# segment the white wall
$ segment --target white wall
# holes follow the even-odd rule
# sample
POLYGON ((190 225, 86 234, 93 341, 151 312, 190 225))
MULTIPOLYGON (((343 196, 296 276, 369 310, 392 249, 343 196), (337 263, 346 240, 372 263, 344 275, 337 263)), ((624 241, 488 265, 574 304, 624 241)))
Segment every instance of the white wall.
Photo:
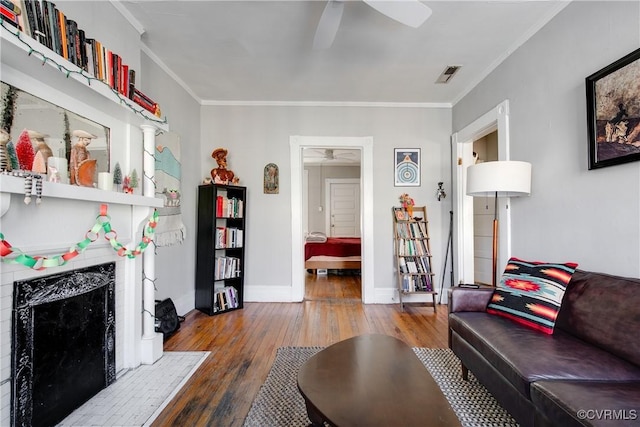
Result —
POLYGON ((448 234, 450 198, 438 203, 435 195, 438 181, 445 181, 445 190, 450 188, 450 159, 451 110, 446 108, 318 107, 204 106, 201 113, 202 144, 200 154, 202 175, 206 177, 215 165, 209 154, 218 146, 229 148, 228 165, 240 178, 240 184, 248 187, 246 251, 247 263, 245 286, 291 286, 291 198, 289 136, 294 135, 321 136, 372 136, 374 143, 373 155, 375 176, 374 215, 375 243, 374 258, 376 288, 395 287, 391 207, 399 204, 398 196, 407 191, 419 205, 427 204, 435 265, 440 271, 448 234), (393 150, 397 148, 421 147, 422 151, 422 185, 418 187, 393 187, 393 150), (280 167, 280 195, 263 195, 262 171, 265 165, 272 162, 280 167))
POLYGON ((573 2, 506 60, 453 108, 453 130, 461 129, 505 99, 510 101, 511 159, 529 161, 533 165, 531 197, 512 199, 513 255, 526 259, 554 261, 575 261, 583 269, 640 277, 640 162, 589 171, 587 167, 587 135, 585 78, 640 46, 640 2, 579 2, 573 2))

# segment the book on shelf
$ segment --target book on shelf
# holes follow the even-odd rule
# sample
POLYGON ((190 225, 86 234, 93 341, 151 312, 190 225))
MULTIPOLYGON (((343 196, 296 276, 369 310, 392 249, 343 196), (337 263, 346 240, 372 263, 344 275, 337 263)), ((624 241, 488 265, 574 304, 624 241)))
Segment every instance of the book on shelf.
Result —
POLYGON ((240 273, 240 259, 236 257, 219 256, 221 257, 215 257, 214 262, 214 281, 222 280, 234 278, 239 277, 240 273))
POLYGON ((144 108, 148 111, 155 115, 159 112, 159 107, 156 102, 152 100, 138 89, 134 88, 133 91, 133 95, 132 100, 136 103, 144 108))
POLYGON ((59 53, 57 47, 56 48, 55 30, 58 24, 54 23, 53 10, 54 6, 51 2, 44 0, 41 3, 42 25, 46 38, 46 46, 54 52, 59 53))
POLYGON ((4 21, 19 29, 20 29, 20 25, 18 17, 21 13, 20 9, 11 2, 7 0, 0 0, 0 15, 4 21))
POLYGON ((243 246, 243 230, 239 228, 233 227, 217 226, 215 233, 215 248, 218 249, 235 248, 239 248, 243 246))
POLYGON ((218 194, 216 201, 216 217, 221 218, 243 218, 244 203, 241 199, 235 198, 229 198, 219 195, 218 194))
POLYGON ((127 95, 129 99, 133 99, 133 97, 135 90, 135 78, 136 74, 134 69, 129 69, 129 84, 128 91, 127 95))
POLYGON ((216 227, 215 242, 215 248, 218 249, 222 249, 226 247, 226 227, 219 226, 221 227, 216 227))
POLYGON ((119 54, 109 49, 84 30, 77 21, 69 17, 52 2, 47 0, 0 0, 0 17, 53 52, 80 68, 90 76, 104 82, 120 95, 131 100, 153 115, 160 117, 160 108, 158 103, 154 101, 147 95, 135 88, 135 73, 119 54))
POLYGON ((418 271, 417 266, 414 260, 410 258, 406 261, 407 269, 409 273, 418 273, 418 271))
POLYGON ((238 293, 235 287, 231 286, 223 286, 225 287, 215 289, 215 304, 214 311, 222 311, 231 309, 239 307, 239 300, 238 293))
POLYGON ((72 64, 77 65, 78 62, 76 57, 77 51, 76 46, 77 42, 76 38, 78 29, 76 21, 67 18, 67 25, 66 29, 67 37, 67 41, 68 59, 72 64))
POLYGON ((12 1, 8 0, 0 0, 0 6, 7 9, 7 10, 12 12, 15 15, 20 15, 21 13, 21 9, 17 4, 12 1))
POLYGON ((58 10, 58 29, 60 40, 60 46, 61 50, 60 55, 64 58, 68 60, 69 58, 69 48, 67 32, 66 30, 67 26, 67 20, 65 15, 62 11, 58 10))
POLYGON ((407 266, 406 261, 404 257, 400 257, 398 260, 398 266, 400 273, 407 273, 409 272, 407 266))
POLYGON ((402 288, 403 292, 429 292, 433 291, 433 288, 430 276, 425 275, 417 276, 405 275, 402 279, 402 288))
POLYGON ((404 208, 398 207, 394 207, 394 213, 397 221, 404 221, 409 219, 409 217, 408 213, 404 208))
MULTIPOLYGON (((31 29, 30 25, 26 11, 26 7, 25 0, 17 0, 17 6, 21 12, 17 16, 18 21, 20 30, 30 37, 31 37, 31 29)), ((7 0, 3 0, 4 2, 9 1, 7 0)))

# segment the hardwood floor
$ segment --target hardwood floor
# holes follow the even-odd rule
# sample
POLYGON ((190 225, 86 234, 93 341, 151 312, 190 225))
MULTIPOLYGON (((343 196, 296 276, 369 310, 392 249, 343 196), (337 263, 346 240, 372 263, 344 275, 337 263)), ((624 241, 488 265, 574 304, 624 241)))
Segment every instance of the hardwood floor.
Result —
POLYGON ((418 305, 405 306, 405 312, 401 312, 399 305, 365 305, 361 303, 360 276, 308 276, 305 301, 301 303, 245 303, 243 309, 211 317, 197 311, 190 312, 178 332, 165 342, 164 351, 211 351, 210 355, 175 398, 151 426, 241 426, 254 398, 267 375, 274 359, 277 348, 284 346, 326 346, 359 334, 380 333, 397 337, 412 347, 447 348, 447 306, 439 306, 437 315, 432 308, 418 305))

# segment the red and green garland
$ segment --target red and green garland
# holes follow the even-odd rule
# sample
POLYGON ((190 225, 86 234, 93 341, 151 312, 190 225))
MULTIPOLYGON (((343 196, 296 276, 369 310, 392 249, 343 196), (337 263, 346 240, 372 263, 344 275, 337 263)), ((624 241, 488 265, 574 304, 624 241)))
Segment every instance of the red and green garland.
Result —
POLYGON ((0 256, 5 263, 20 264, 36 270, 41 270, 48 268, 62 266, 85 250, 90 244, 98 239, 100 230, 104 231, 104 238, 109 241, 111 245, 118 255, 122 257, 134 258, 144 252, 151 241, 156 228, 159 216, 158 212, 156 209, 144 228, 142 240, 133 250, 128 249, 117 241, 117 232, 111 228, 110 217, 107 213, 107 205, 102 204, 100 209, 100 213, 96 218, 96 223, 85 235, 85 239, 79 242, 67 252, 62 254, 49 257, 31 256, 16 248, 14 248, 4 239, 4 235, 0 232, 0 256), (15 257, 9 258, 12 253, 15 257))

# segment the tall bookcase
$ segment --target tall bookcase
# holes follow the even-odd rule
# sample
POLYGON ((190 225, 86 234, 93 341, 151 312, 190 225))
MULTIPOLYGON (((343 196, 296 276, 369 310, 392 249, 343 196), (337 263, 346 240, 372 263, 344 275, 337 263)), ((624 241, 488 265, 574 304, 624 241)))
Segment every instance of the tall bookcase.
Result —
POLYGON ((243 308, 245 255, 246 187, 231 185, 208 184, 198 186, 198 204, 195 303, 197 309, 209 315, 218 314, 243 308))
POLYGON ((412 294, 423 294, 432 296, 432 306, 436 312, 436 295, 432 265, 432 257, 428 227, 427 210, 425 205, 420 207, 413 207, 412 216, 404 207, 394 207, 392 211, 393 215, 394 237, 394 249, 396 261, 398 294, 401 308, 404 312, 404 304, 403 297, 412 294))

